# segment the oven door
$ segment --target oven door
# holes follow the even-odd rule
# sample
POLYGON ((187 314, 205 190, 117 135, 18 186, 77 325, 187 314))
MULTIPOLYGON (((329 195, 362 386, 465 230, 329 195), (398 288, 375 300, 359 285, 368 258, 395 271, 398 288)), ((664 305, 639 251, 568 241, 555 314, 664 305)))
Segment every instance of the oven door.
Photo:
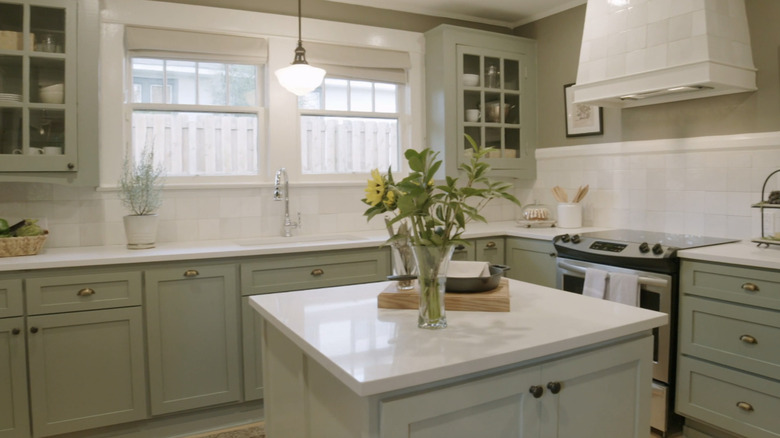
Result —
MULTIPOLYGON (((669 275, 639 271, 612 266, 569 259, 559 257, 557 264, 557 288, 582 295, 586 270, 590 268, 595 268, 610 272, 618 272, 638 275, 640 287, 640 307, 647 309, 665 313, 669 316, 671 323, 672 313, 673 278, 669 275)), ((669 380, 671 347, 670 324, 653 329, 654 342, 653 355, 653 379, 669 384, 669 380)))

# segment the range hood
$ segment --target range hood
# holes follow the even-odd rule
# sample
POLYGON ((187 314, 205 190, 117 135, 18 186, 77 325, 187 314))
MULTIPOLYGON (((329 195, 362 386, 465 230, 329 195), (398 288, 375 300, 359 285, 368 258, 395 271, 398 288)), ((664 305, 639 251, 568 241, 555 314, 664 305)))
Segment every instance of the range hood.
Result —
POLYGON ((744 0, 701 0, 695 1, 663 0, 588 0, 576 85, 572 87, 575 103, 614 107, 630 107, 757 90, 744 0))

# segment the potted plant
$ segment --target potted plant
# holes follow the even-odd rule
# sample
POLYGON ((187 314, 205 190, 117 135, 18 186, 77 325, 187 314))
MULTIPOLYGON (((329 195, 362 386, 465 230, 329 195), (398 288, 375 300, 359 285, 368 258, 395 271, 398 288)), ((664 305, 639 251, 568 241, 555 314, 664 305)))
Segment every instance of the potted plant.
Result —
POLYGON ((163 167, 154 163, 154 152, 148 145, 134 162, 128 155, 124 160, 122 174, 119 181, 119 196, 123 205, 132 213, 123 217, 127 241, 127 248, 132 249, 145 249, 155 247, 158 219, 156 212, 162 204, 163 167))

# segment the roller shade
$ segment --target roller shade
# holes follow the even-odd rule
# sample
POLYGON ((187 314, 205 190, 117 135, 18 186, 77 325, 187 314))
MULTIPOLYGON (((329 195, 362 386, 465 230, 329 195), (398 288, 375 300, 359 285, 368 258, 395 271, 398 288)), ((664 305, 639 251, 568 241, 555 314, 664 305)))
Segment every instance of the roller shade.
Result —
POLYGON ((338 76, 353 79, 362 79, 385 82, 407 83, 407 71, 411 66, 410 55, 406 52, 382 49, 344 46, 320 43, 304 42, 307 61, 312 65, 323 68, 327 71, 327 76, 338 76))
POLYGON ((262 38, 247 37, 206 33, 163 29, 134 27, 128 26, 125 30, 125 40, 126 48, 132 56, 141 57, 152 57, 170 59, 192 59, 255 64, 264 64, 267 59, 267 41, 262 38))

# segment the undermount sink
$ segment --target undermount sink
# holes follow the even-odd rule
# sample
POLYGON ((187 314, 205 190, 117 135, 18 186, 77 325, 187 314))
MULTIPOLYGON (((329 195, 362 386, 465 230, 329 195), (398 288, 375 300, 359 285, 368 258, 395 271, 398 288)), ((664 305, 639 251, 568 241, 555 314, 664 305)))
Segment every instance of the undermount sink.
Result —
POLYGON ((345 242, 360 241, 367 240, 367 238, 353 235, 344 234, 342 235, 309 235, 286 237, 265 237, 237 240, 236 243, 241 246, 257 246, 274 245, 293 244, 300 245, 314 243, 345 242))

